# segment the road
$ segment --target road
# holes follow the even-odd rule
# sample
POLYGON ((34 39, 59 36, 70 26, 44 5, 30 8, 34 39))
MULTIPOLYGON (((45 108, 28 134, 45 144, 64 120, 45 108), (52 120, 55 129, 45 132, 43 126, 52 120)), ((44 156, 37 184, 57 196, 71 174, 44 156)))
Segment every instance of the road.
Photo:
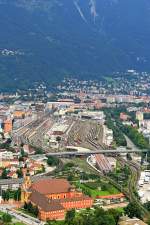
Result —
POLYGON ((139 150, 139 149, 129 138, 125 135, 124 135, 127 142, 127 147, 128 147, 134 150, 139 150))
POLYGON ((12 205, 11 207, 8 205, 0 205, 0 211, 5 212, 3 213, 7 213, 14 217, 15 219, 28 225, 44 225, 45 223, 40 221, 39 219, 35 218, 32 217, 28 215, 14 209, 16 207, 14 204, 14 208, 12 205))
MULTIPOLYGON (((87 156, 93 154, 113 154, 115 155, 123 153, 137 153, 146 152, 149 150, 133 150, 135 149, 127 150, 128 149, 122 150, 114 150, 106 149, 104 150, 98 150, 92 151, 88 150, 82 151, 73 151, 59 152, 55 152, 47 153, 46 156, 60 156, 64 157, 67 156, 87 156)), ((72 149, 75 149, 73 146, 72 149)), ((77 147, 76 148, 77 150, 77 147)))

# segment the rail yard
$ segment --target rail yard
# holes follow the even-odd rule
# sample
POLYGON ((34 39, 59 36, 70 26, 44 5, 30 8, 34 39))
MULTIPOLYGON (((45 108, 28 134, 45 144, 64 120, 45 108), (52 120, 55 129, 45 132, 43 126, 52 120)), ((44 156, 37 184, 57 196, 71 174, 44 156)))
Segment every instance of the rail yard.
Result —
POLYGON ((12 193, 22 188, 24 172, 28 167, 32 182, 39 181, 42 177, 45 179, 52 178, 67 179, 73 183, 78 188, 91 194, 94 198, 94 204, 106 207, 116 207, 116 205, 127 205, 128 201, 135 202, 142 212, 142 216, 148 216, 147 210, 143 207, 142 203, 146 201, 149 191, 149 181, 147 176, 143 185, 139 184, 142 172, 142 168, 141 159, 147 165, 146 159, 141 158, 148 154, 148 149, 144 149, 137 148, 127 136, 127 134, 123 134, 124 139, 128 141, 126 146, 118 145, 116 139, 120 138, 120 133, 117 137, 113 126, 116 126, 116 121, 113 119, 113 125, 108 122, 108 117, 107 112, 103 111, 82 110, 77 113, 67 112, 69 105, 63 109, 58 107, 54 110, 47 110, 43 108, 43 112, 37 113, 34 108, 33 113, 29 112, 24 120, 24 116, 14 117, 12 131, 8 140, 11 139, 10 146, 9 146, 11 153, 1 152, 2 161, 1 164, 6 166, 7 178, 12 178, 6 182, 3 178, 0 183, 0 189, 6 194, 10 188, 12 193), (95 179, 101 178, 105 180, 103 186, 99 180, 95 181, 95 179), (140 202, 136 195, 137 190, 142 197, 140 202), (98 182, 95 187, 92 188, 94 182, 98 182), (85 175, 86 179, 82 179, 85 175), (85 185, 87 181, 89 184, 85 185), (73 173, 71 169, 73 167, 73 173), (91 176, 94 178, 88 178, 91 176), (15 164, 16 170, 14 168, 15 164), (105 194, 103 195, 103 190, 105 194), (106 192, 107 196, 105 197, 106 192))

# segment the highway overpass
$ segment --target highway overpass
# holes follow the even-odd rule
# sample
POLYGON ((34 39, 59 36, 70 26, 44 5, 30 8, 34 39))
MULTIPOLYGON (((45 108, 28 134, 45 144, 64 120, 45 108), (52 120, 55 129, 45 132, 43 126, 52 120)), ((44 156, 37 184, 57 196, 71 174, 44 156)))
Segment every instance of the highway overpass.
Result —
POLYGON ((122 150, 113 150, 107 149, 105 150, 99 150, 91 151, 87 150, 81 151, 71 151, 59 152, 47 153, 46 156, 56 156, 60 157, 60 156, 64 157, 73 156, 88 156, 92 154, 111 154, 116 155, 124 153, 146 153, 150 150, 126 150, 128 149, 122 150))

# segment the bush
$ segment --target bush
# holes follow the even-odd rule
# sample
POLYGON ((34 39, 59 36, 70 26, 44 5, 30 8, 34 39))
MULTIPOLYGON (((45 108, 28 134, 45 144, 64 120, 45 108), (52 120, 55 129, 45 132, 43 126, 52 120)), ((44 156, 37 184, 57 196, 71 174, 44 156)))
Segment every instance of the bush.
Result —
POLYGON ((49 156, 47 160, 47 164, 50 166, 57 166, 59 163, 59 159, 55 157, 51 156, 49 156))
POLYGON ((106 126, 113 131, 113 136, 115 141, 118 147, 119 146, 127 146, 127 143, 125 138, 122 132, 119 128, 119 127, 115 125, 111 118, 108 116, 106 120, 106 126))
POLYGON ((24 209, 31 213, 37 217, 39 213, 39 211, 38 207, 33 205, 31 202, 27 203, 25 201, 24 208, 24 209))
POLYGON ((10 216, 8 213, 4 213, 2 216, 2 221, 5 223, 10 223, 12 220, 11 214, 10 216))
POLYGON ((70 162, 66 163, 64 166, 65 168, 69 168, 74 167, 74 163, 70 162))
POLYGON ((88 187, 89 188, 90 188, 94 190, 98 188, 99 186, 100 188, 100 183, 94 182, 90 182, 83 184, 88 187))
POLYGON ((124 208, 126 214, 131 218, 136 217, 140 219, 142 218, 142 217, 141 213, 142 214, 141 210, 137 204, 134 202, 132 202, 128 204, 126 208, 125 206, 125 210, 124 208))

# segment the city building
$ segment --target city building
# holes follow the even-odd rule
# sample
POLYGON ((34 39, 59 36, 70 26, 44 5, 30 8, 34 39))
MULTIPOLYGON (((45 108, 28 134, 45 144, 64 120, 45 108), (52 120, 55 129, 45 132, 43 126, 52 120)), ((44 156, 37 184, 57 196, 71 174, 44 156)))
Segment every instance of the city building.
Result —
POLYGON ((79 117, 83 119, 87 119, 96 120, 102 123, 103 125, 105 117, 105 116, 103 111, 84 111, 79 113, 79 117))
POLYGON ((110 146, 112 144, 113 140, 113 131, 110 129, 105 125, 103 125, 103 142, 106 146, 110 146))
POLYGON ((14 119, 15 118, 21 118, 25 117, 25 112, 20 110, 17 110, 13 112, 14 119))
POLYGON ((11 159, 11 161, 14 157, 12 152, 4 150, 5 151, 0 151, 0 161, 4 159, 8 159, 6 160, 11 159))
POLYGON ((136 114, 136 118, 138 121, 142 121, 144 118, 143 112, 139 111, 137 111, 136 114))
POLYGON ((76 190, 74 186, 70 185, 70 184, 67 180, 63 179, 42 179, 33 183, 32 183, 29 175, 26 175, 22 187, 21 202, 23 203, 28 202, 26 203, 31 202, 32 204, 37 206, 39 210, 39 216, 38 214, 39 219, 44 221, 51 220, 61 220, 65 218, 65 212, 71 209, 89 208, 91 207, 93 203, 93 199, 76 190))
POLYGON ((103 206, 116 204, 123 203, 127 203, 127 201, 125 195, 122 193, 118 193, 120 194, 116 194, 101 196, 96 196, 95 206, 96 205, 98 205, 103 206))
POLYGON ((4 121, 4 133, 10 133, 12 130, 12 120, 10 119, 8 119, 4 121))
POLYGON ((106 157, 102 154, 96 154, 95 156, 96 164, 97 168, 101 170, 102 172, 107 173, 111 172, 113 169, 113 168, 110 163, 107 157, 106 157))
POLYGON ((126 113, 122 112, 120 114, 120 119, 124 121, 128 120, 129 117, 126 113))

